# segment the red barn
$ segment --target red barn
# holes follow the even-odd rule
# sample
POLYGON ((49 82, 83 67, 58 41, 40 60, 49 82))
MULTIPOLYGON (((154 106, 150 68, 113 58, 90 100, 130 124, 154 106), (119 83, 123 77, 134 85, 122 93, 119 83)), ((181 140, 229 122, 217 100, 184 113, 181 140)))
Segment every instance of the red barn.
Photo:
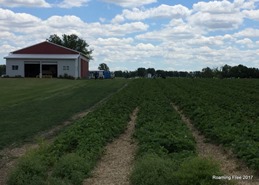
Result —
POLYGON ((71 76, 75 78, 87 78, 89 71, 89 61, 86 56, 79 52, 47 41, 39 43, 16 51, 11 52, 8 56, 5 57, 6 61, 6 75, 13 77, 17 76, 26 77, 50 77, 71 76))

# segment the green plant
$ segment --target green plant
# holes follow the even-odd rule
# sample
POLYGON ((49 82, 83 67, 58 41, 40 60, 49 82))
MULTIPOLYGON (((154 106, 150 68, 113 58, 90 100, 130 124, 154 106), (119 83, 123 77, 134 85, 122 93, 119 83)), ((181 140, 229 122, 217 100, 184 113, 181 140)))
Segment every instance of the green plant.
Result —
POLYGON ((20 160, 19 163, 18 167, 12 172, 8 180, 8 185, 26 185, 24 184, 31 185, 43 185, 45 184, 45 180, 47 177, 45 173, 43 173, 47 170, 47 166, 43 159, 39 157, 36 153, 32 152, 20 160))
POLYGON ((258 171, 259 162, 258 160, 259 146, 258 148, 259 108, 258 94, 259 88, 259 80, 244 79, 234 80, 227 80, 193 79, 169 79, 166 81, 156 81, 158 82, 162 92, 173 102, 191 119, 193 123, 205 136, 211 142, 224 145, 226 148, 230 148, 240 158, 246 162, 248 166, 258 171))
POLYGON ((59 160, 55 165, 53 169, 53 176, 57 178, 65 179, 72 183, 73 184, 81 184, 85 177, 89 172, 91 168, 91 162, 87 161, 85 158, 81 157, 77 154, 73 153, 69 153, 61 158, 59 160))
POLYGON ((134 167, 133 172, 131 175, 130 180, 133 185, 170 185, 174 184, 174 177, 173 172, 174 174, 174 168, 175 168, 170 160, 161 158, 160 157, 156 155, 149 154, 139 158, 134 167))
POLYGON ((179 169, 175 174, 175 178, 177 179, 179 185, 190 185, 188 184, 197 185, 226 185, 227 183, 226 181, 222 180, 216 180, 212 178, 214 174, 214 176, 223 176, 222 172, 220 172, 220 169, 218 164, 210 159, 206 159, 197 157, 193 158, 191 158, 184 161, 181 165, 179 169))

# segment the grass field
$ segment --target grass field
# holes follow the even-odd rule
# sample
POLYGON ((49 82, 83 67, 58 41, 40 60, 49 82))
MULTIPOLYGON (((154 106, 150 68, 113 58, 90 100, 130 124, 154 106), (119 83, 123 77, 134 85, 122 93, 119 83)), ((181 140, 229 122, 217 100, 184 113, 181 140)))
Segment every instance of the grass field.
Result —
POLYGON ((47 79, 0 79, 0 149, 14 143, 19 143, 22 141, 29 140, 37 133, 48 129, 63 122, 68 119, 74 114, 87 109, 95 104, 99 101, 118 89, 123 86, 126 82, 125 80, 105 80, 101 81, 75 80, 47 79))

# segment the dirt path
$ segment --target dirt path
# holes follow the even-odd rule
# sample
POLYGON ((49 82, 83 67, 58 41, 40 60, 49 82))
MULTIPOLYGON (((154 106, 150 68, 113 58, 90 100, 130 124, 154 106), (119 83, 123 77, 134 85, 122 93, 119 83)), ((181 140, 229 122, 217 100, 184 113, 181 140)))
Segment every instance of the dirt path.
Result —
POLYGON ((134 131, 136 118, 137 117, 138 107, 133 112, 131 116, 131 121, 129 122, 127 130, 120 137, 116 139, 111 143, 106 146, 104 156, 100 160, 97 165, 92 174, 92 176, 84 181, 84 185, 130 185, 129 179, 129 175, 132 169, 132 165, 136 148, 136 144, 132 141, 132 135, 134 131))
MULTIPOLYGON (((221 147, 210 143, 205 143, 206 140, 204 136, 200 134, 198 130, 194 127, 190 120, 180 111, 176 105, 172 104, 174 108, 180 115, 182 119, 186 124, 192 132, 197 144, 197 150, 200 156, 205 157, 211 158, 219 163, 221 169, 224 174, 224 176, 231 176, 231 179, 233 179, 232 176, 239 176, 243 177, 245 175, 250 176, 254 174, 255 173, 251 170, 239 160, 238 159, 234 157, 234 155, 229 152, 228 152, 221 147)), ((236 183, 240 185, 258 185, 259 181, 258 177, 253 177, 253 180, 236 180, 236 183)))
MULTIPOLYGON (((26 152, 39 146, 38 143, 33 142, 35 143, 30 143, 17 147, 9 147, 2 150, 0 150, 0 185, 2 185, 6 184, 6 179, 7 181, 8 174, 13 167, 15 166, 17 159, 24 155, 26 152)), ((68 120, 64 122, 60 125, 56 126, 49 130, 44 132, 39 133, 35 138, 41 138, 45 140, 43 141, 50 143, 54 141, 56 134, 65 127, 71 124, 76 120, 80 119, 84 117, 89 113, 96 109, 99 106, 107 101, 110 97, 116 93, 117 93, 127 86, 127 84, 125 84, 125 85, 116 91, 116 92, 112 93, 103 99, 98 102, 90 108, 82 112, 76 114, 68 120)))

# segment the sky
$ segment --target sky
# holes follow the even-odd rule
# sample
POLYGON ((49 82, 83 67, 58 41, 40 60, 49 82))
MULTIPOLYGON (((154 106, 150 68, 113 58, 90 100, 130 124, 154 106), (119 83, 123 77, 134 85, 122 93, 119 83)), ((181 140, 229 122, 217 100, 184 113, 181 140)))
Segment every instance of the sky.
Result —
POLYGON ((90 62, 90 70, 96 70, 100 63, 106 63, 112 71, 119 70, 135 70, 140 67, 159 69, 163 70, 194 71, 207 67, 214 68, 227 64, 232 66, 241 64, 246 66, 259 68, 259 0, 219 0, 215 1, 173 0, 0 0, 0 64, 5 64, 4 57, 13 51, 45 41, 50 35, 75 34, 87 42, 93 50, 93 58, 90 62))

